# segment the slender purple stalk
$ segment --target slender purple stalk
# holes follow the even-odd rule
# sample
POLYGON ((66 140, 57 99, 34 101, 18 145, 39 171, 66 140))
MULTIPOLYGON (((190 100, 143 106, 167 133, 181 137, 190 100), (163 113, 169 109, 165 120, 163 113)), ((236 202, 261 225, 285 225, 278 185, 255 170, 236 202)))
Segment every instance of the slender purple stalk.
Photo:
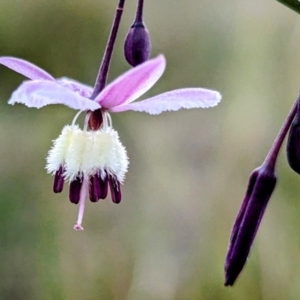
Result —
POLYGON ((136 17, 135 21, 138 22, 143 22, 143 8, 144 0, 139 0, 138 3, 138 5, 136 13, 136 17))
POLYGON ((123 11, 125 0, 119 0, 119 3, 116 9, 116 13, 115 16, 108 41, 102 61, 99 69, 91 99, 95 99, 98 94, 102 91, 106 84, 107 78, 108 73, 111 59, 115 43, 119 27, 123 11))
POLYGON ((263 164, 267 165, 274 170, 275 168, 276 161, 284 140, 292 123, 297 111, 297 104, 300 98, 300 95, 295 102, 289 113, 276 138, 268 154, 265 159, 263 164))

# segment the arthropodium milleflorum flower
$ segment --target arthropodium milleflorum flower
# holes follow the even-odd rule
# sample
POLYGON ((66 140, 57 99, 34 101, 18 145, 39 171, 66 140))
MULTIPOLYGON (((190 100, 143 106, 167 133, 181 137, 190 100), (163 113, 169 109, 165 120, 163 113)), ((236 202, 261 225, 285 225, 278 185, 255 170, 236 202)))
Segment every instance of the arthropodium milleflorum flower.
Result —
POLYGON ((216 106, 221 99, 221 95, 215 91, 199 88, 188 88, 170 91, 139 102, 132 102, 149 90, 161 76, 164 71, 166 63, 163 54, 155 58, 141 64, 125 73, 108 85, 92 101, 90 98, 93 88, 67 78, 56 79, 46 72, 33 64, 21 59, 10 57, 0 57, 0 63, 30 79, 22 83, 12 94, 9 104, 22 103, 29 107, 39 108, 51 104, 62 104, 81 112, 88 111, 82 130, 76 123, 78 113, 71 124, 64 127, 59 137, 55 140, 47 158, 46 170, 54 176, 54 192, 61 192, 65 181, 70 182, 69 197, 71 202, 79 205, 78 219, 73 229, 82 230, 82 220, 84 212, 85 200, 88 194, 91 201, 95 202, 106 198, 109 186, 113 202, 117 203, 121 202, 121 194, 120 185, 123 181, 128 167, 128 159, 126 151, 119 139, 118 133, 113 129, 109 113, 114 113, 132 110, 154 114, 159 114, 165 111, 176 111, 182 108, 206 108, 216 106), (100 112, 101 123, 94 128, 89 122, 93 123, 90 118, 91 112, 100 112))

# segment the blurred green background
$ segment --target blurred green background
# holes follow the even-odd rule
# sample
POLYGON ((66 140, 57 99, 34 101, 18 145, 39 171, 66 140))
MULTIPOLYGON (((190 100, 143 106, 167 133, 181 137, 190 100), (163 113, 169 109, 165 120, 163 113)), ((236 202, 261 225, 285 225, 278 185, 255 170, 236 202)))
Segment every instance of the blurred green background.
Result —
MULTIPOLYGON (((123 190, 123 201, 117 206, 110 199, 96 204, 88 203, 84 220, 84 232, 77 232, 72 229, 77 215, 77 207, 69 203, 67 188, 59 195, 52 193, 52 178, 44 170, 45 158, 53 140, 59 135, 63 126, 71 122, 75 112, 63 106, 46 107, 38 111, 21 105, 11 106, 6 104, 12 92, 25 78, 0 66, 0 280, 0 300, 34 299, 173 300, 263 299, 267 300, 300 299, 300 177, 289 169, 283 150, 277 168, 279 181, 263 220, 246 267, 232 289, 223 287, 223 266, 230 230, 245 192, 249 174, 261 164, 298 93, 300 74, 300 16, 274 0, 231 1, 189 0, 145 0, 145 19, 152 38, 152 57, 164 52, 168 62, 167 69, 162 78, 146 96, 181 87, 200 86, 220 90, 224 99, 218 107, 205 110, 185 110, 153 116, 142 113, 129 112, 112 115, 114 125, 127 149, 131 162, 123 190)), ((1 0, 0 5, 0 55, 9 55, 24 58, 47 70, 55 77, 67 76, 93 85, 109 32, 117 0, 68 0, 64 1, 20 0, 1 0)), ((109 77, 110 81, 129 68, 123 57, 123 41, 135 14, 136 1, 127 0, 109 77)))

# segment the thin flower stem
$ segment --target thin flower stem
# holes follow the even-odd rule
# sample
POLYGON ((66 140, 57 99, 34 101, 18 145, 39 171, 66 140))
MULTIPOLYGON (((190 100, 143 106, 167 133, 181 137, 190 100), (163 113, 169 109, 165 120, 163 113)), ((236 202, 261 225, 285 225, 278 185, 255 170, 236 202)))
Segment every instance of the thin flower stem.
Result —
POLYGON ((117 35, 121 19, 123 11, 125 0, 119 0, 119 3, 116 9, 115 17, 113 23, 108 41, 105 51, 105 53, 101 63, 95 84, 91 99, 95 99, 98 94, 102 91, 106 84, 110 63, 114 47, 115 42, 117 35))
POLYGON ((143 8, 144 0, 139 0, 138 3, 137 11, 136 13, 136 17, 135 21, 137 22, 141 22, 142 24, 143 18, 143 8))
POLYGON ((297 111, 297 105, 299 100, 300 102, 300 95, 295 102, 288 115, 277 136, 263 164, 267 166, 273 170, 274 171, 277 158, 280 150, 282 146, 284 140, 295 116, 297 111))

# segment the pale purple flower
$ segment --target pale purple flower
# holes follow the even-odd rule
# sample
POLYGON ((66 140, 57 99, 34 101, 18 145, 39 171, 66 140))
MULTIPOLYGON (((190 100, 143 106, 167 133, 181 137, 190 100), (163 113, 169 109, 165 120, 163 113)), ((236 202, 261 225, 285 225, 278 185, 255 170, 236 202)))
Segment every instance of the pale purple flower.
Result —
POLYGON ((94 100, 90 99, 93 89, 86 85, 67 78, 54 79, 50 74, 36 66, 24 60, 11 57, 0 57, 0 63, 30 79, 22 83, 12 94, 8 104, 22 103, 29 107, 39 108, 51 104, 62 104, 79 111, 88 111, 83 131, 76 124, 77 114, 71 125, 65 126, 60 136, 54 142, 53 148, 49 152, 47 159, 47 171, 55 175, 54 186, 54 192, 62 192, 64 180, 70 181, 70 191, 69 196, 72 203, 79 203, 79 214, 75 229, 82 229, 81 225, 86 197, 89 192, 91 201, 95 202, 106 198, 109 184, 112 199, 116 204, 121 201, 120 184, 123 180, 129 164, 126 150, 121 143, 117 132, 112 127, 109 112, 117 113, 130 110, 144 112, 151 114, 159 114, 165 111, 176 111, 182 108, 207 108, 215 106, 220 102, 221 96, 219 92, 201 88, 187 88, 171 91, 137 102, 133 102, 149 90, 163 74, 166 64, 164 56, 160 55, 155 58, 147 61, 126 72, 104 88, 94 100), (90 111, 100 110, 104 122, 98 130, 89 130, 88 126, 90 111))

